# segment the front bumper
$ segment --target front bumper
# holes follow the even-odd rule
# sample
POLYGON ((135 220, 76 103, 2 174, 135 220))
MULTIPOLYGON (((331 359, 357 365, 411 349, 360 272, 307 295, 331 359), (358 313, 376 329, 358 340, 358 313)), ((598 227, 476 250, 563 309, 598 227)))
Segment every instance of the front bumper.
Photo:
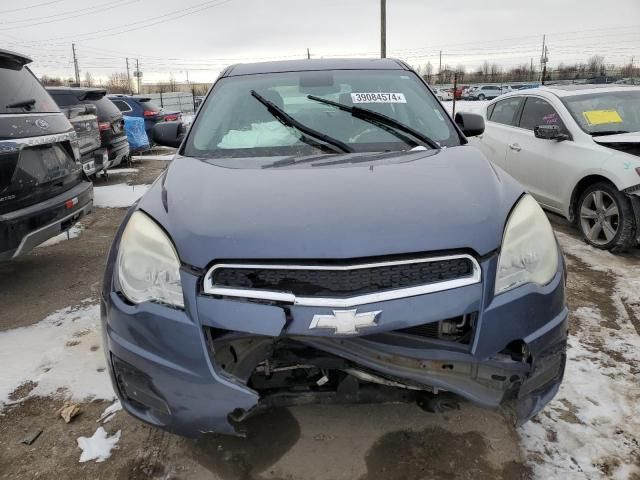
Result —
POLYGON ((0 216, 0 260, 7 260, 27 253, 36 246, 68 229, 86 214, 91 213, 93 206, 93 186, 91 182, 84 181, 71 189, 57 196, 42 202, 0 216))
MULTIPOLYGON (((268 345, 284 339, 303 343, 309 347, 348 361, 368 371, 436 391, 446 390, 488 407, 505 406, 513 410, 519 424, 528 420, 553 398, 559 387, 564 371, 568 313, 564 293, 564 269, 560 259, 558 273, 547 286, 526 285, 493 298, 493 281, 445 291, 362 306, 367 310, 384 310, 387 321, 376 330, 348 338, 309 330, 309 322, 314 314, 330 313, 330 308, 270 305, 199 296, 201 277, 186 271, 181 272, 185 294, 185 310, 149 303, 130 305, 114 290, 112 283, 113 248, 108 265, 101 307, 105 350, 114 387, 127 411, 141 420, 184 436, 196 436, 209 432, 237 434, 229 417, 260 408, 260 394, 246 385, 246 376, 229 374, 215 359, 215 352, 206 335, 207 329, 236 331, 268 345), (475 334, 471 343, 460 345, 427 340, 399 343, 388 336, 398 329, 439 320, 477 311, 475 334), (519 361, 505 353, 514 344, 527 353, 519 361)), ((498 259, 495 255, 482 262, 483 279, 494 279, 498 259)), ((261 353, 257 348, 248 363, 259 362, 261 353)))

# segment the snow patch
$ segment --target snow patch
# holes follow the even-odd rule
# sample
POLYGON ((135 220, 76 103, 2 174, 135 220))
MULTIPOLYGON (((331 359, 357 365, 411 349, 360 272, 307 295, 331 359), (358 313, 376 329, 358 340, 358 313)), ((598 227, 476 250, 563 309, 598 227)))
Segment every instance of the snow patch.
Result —
POLYGON ((106 423, 110 421, 115 416, 117 412, 122 410, 122 406, 120 401, 116 400, 114 403, 105 409, 97 421, 98 422, 106 423))
POLYGON ((130 206, 146 193, 150 185, 130 185, 123 183, 114 185, 106 186, 94 187, 94 206, 105 208, 125 208, 130 206))
POLYGON ((84 225, 77 223, 68 230, 59 234, 59 235, 53 237, 39 245, 35 248, 48 247, 57 244, 64 241, 78 237, 84 229, 84 225))
POLYGON ((117 431, 114 435, 109 436, 102 426, 98 428, 92 437, 79 437, 77 440, 78 447, 83 451, 78 462, 83 463, 94 459, 98 463, 103 462, 111 456, 111 450, 119 448, 116 446, 120 439, 121 431, 117 431))
POLYGON ((134 161, 138 160, 151 161, 171 161, 175 158, 175 153, 170 153, 172 154, 158 155, 151 155, 137 156, 133 156, 132 159, 134 161))
POLYGON ((136 168, 118 168, 116 169, 108 169, 107 171, 108 175, 128 174, 135 173, 136 173, 140 170, 136 168))
POLYGON ((76 308, 65 308, 50 315, 35 325, 0 332, 0 409, 8 402, 10 393, 23 383, 30 381, 38 384, 28 396, 44 396, 61 394, 74 400, 97 399, 113 400, 115 396, 106 369, 106 363, 102 345, 99 314, 99 305, 86 305, 76 308))
POLYGON ((564 251, 578 258, 595 271, 611 272, 616 284, 611 298, 616 308, 615 326, 608 326, 602 313, 596 305, 579 307, 571 313, 576 330, 568 339, 567 362, 564 380, 556 397, 542 412, 520 429, 521 443, 537 478, 569 478, 573 479, 630 478, 640 474, 640 468, 636 462, 640 455, 638 436, 640 429, 640 338, 633 325, 623 301, 635 309, 640 305, 640 280, 637 273, 640 269, 640 262, 633 258, 616 256, 590 247, 568 235, 556 232, 564 251))

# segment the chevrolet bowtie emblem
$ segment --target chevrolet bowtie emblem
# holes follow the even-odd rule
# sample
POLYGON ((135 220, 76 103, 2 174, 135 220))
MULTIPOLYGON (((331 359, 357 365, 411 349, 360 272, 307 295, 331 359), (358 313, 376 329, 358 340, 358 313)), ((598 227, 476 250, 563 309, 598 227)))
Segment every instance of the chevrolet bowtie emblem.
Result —
POLYGON ((336 334, 341 334, 346 335, 353 334, 357 334, 359 328, 371 327, 377 325, 377 321, 381 311, 376 311, 361 313, 357 313, 356 309, 351 310, 334 310, 332 315, 314 315, 314 316, 308 329, 313 329, 317 328, 324 329, 333 329, 336 334))

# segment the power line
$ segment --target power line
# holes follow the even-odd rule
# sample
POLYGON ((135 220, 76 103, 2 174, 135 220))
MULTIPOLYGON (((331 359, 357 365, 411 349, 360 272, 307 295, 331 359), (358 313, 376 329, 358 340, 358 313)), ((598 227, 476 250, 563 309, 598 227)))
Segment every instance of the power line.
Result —
POLYGON ((10 13, 29 9, 53 4, 61 2, 65 0, 51 0, 49 1, 40 3, 29 6, 22 7, 0 11, 0 14, 10 13))
POLYGON ((28 25, 20 25, 12 27, 0 28, 0 30, 12 30, 24 28, 71 19, 102 12, 103 11, 109 10, 139 1, 140 0, 117 0, 117 1, 109 5, 98 8, 94 6, 89 7, 72 11, 68 11, 57 14, 21 20, 16 20, 5 22, 0 22, 0 25, 5 25, 29 22, 46 19, 46 21, 27 24, 28 25), (54 18, 56 17, 65 17, 63 18, 54 18), (89 12, 87 13, 80 13, 82 12, 89 12))
POLYGON ((171 21, 231 2, 232 0, 209 0, 193 6, 177 10, 143 20, 104 29, 88 32, 49 38, 45 40, 38 40, 33 43, 50 43, 55 41, 73 38, 85 41, 91 40, 128 33, 137 33, 137 30, 153 26, 171 21), (90 36, 97 33, 108 32, 115 30, 123 30, 102 35, 90 36), (134 26, 138 29, 134 32, 129 28, 134 26), (87 38, 80 38, 87 35, 91 35, 87 38), (147 24, 150 20, 153 22, 147 24))

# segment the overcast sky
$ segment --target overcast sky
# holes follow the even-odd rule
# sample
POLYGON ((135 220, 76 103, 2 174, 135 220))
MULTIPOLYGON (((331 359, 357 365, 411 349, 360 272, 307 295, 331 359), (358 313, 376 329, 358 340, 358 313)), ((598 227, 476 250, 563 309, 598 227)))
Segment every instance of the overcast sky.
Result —
MULTIPOLYGON (((350 56, 377 56, 380 50, 379 23, 379 0, 115 0, 109 2, 89 0, 1 0, 0 5, 0 47, 27 53, 34 58, 33 70, 38 74, 72 76, 71 43, 76 42, 81 76, 88 70, 96 77, 125 69, 125 57, 139 58, 145 81, 167 80, 171 72, 177 81, 185 81, 188 70, 191 81, 212 81, 223 66, 232 63, 265 59, 305 57, 307 46, 313 57, 350 56)), ((506 66, 539 61, 543 33, 548 34, 550 63, 584 61, 593 53, 603 54, 607 62, 628 63, 633 55, 640 65, 640 0, 453 0, 387 0, 387 53, 417 66, 430 62, 438 69, 439 50, 443 49, 443 63, 453 67, 461 63, 473 69, 486 60, 506 66)))

